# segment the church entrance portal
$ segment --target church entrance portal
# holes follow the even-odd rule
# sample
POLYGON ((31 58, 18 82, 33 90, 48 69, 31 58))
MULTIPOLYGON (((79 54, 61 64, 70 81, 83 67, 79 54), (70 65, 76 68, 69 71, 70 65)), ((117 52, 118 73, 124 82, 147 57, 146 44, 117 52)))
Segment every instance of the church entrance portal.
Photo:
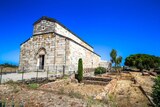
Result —
POLYGON ((45 55, 40 55, 39 58, 39 69, 42 70, 44 69, 44 65, 45 55))

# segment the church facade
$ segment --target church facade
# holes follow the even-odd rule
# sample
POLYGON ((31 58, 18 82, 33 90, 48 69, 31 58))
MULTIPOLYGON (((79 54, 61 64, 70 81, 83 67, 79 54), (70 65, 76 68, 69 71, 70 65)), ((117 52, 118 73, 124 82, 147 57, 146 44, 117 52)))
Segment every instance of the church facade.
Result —
POLYGON ((94 50, 92 46, 91 46, 66 27, 55 19, 46 17, 42 17, 34 23, 33 35, 28 40, 21 44, 20 59, 19 70, 31 71, 35 71, 39 70, 44 71, 46 70, 53 71, 57 70, 62 71, 64 68, 66 72, 70 72, 77 71, 79 58, 83 58, 83 64, 84 68, 95 68, 99 66, 101 62, 101 56, 94 52, 94 50))

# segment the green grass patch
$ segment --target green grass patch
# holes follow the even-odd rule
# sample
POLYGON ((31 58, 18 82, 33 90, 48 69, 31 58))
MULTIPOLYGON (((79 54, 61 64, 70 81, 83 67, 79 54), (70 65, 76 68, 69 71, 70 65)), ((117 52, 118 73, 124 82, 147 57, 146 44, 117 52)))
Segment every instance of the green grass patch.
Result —
POLYGON ((68 75, 64 75, 63 78, 64 79, 68 79, 70 77, 68 75))
POLYGON ((31 89, 35 89, 39 88, 39 84, 35 83, 31 83, 33 84, 29 84, 28 87, 29 88, 31 89))

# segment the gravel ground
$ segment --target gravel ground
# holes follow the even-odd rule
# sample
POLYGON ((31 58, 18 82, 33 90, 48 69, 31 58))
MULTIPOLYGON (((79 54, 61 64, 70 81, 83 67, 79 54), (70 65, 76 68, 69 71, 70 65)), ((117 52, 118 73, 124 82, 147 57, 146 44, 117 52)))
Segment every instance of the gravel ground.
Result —
MULTIPOLYGON (((25 105, 25 107, 89 107, 101 107, 117 107, 115 106, 122 107, 149 107, 150 102, 148 100, 143 94, 138 87, 137 84, 133 84, 133 81, 130 80, 130 78, 129 74, 125 74, 121 73, 121 76, 116 77, 118 78, 116 82, 113 82, 113 84, 116 84, 115 88, 113 89, 113 93, 108 93, 108 97, 100 102, 97 100, 93 100, 94 96, 96 96, 105 91, 107 86, 91 85, 86 85, 82 83, 73 82, 72 83, 70 79, 63 79, 53 82, 41 85, 37 90, 29 89, 19 85, 11 85, 11 86, 7 84, 5 85, 0 85, 0 99, 6 99, 10 102, 13 97, 17 100, 15 102, 20 103, 18 102, 23 101, 25 105)), ((137 74, 137 75, 131 74, 135 76, 137 80, 145 86, 151 88, 152 85, 147 81, 154 82, 150 80, 150 77, 145 77, 137 74)), ((7 79, 7 76, 13 80, 16 81, 16 80, 21 79, 22 74, 7 74, 5 78, 7 79)), ((36 77, 36 72, 32 72, 28 73, 25 73, 24 78, 32 78, 36 77)), ((38 77, 46 77, 47 73, 45 72, 40 72, 38 77)), ((112 89, 112 85, 107 88, 112 89)), ((56 75, 54 74, 49 74, 52 75, 56 75)))
POLYGON ((67 79, 63 79, 61 80, 57 80, 57 81, 42 85, 40 88, 40 89, 45 90, 52 91, 56 91, 56 92, 61 90, 62 91, 64 92, 62 93, 74 93, 79 94, 86 97, 93 97, 104 91, 105 86, 97 85, 92 85, 81 83, 73 83, 69 81, 71 80, 67 79))
POLYGON ((149 107, 150 103, 146 97, 141 91, 138 87, 133 85, 133 82, 132 82, 128 80, 120 80, 117 82, 117 86, 114 93, 115 97, 115 99, 114 99, 118 106, 119 107, 149 107))
POLYGON ((150 76, 142 76, 142 74, 138 72, 131 72, 131 73, 137 81, 138 83, 139 84, 140 84, 148 95, 151 96, 152 90, 152 88, 154 84, 154 78, 156 77, 150 76))

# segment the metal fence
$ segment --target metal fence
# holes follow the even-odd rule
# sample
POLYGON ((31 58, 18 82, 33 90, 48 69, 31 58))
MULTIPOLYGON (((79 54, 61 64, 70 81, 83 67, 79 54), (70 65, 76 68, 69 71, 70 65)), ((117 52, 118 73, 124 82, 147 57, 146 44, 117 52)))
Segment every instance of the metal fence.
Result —
POLYGON ((5 99, 4 101, 0 100, 0 107, 24 107, 24 103, 23 102, 19 102, 18 104, 18 102, 14 102, 14 100, 10 102, 7 102, 5 99))
MULTIPOLYGON (((75 66, 71 66, 57 65, 53 66, 53 65, 51 66, 44 66, 43 69, 39 69, 42 67, 36 66, 26 66, 21 68, 21 70, 19 70, 12 72, 2 72, 4 68, 5 67, 0 67, 0 84, 3 83, 4 83, 11 80, 14 81, 21 81, 30 80, 32 79, 34 81, 38 81, 38 79, 42 80, 47 79, 45 80, 52 79, 61 78, 65 76, 65 75, 69 75, 69 76, 73 74, 77 73, 77 66, 75 69, 75 66)), ((95 68, 84 68, 84 76, 94 76, 94 74, 95 68)))
POLYGON ((70 75, 75 74, 75 71, 68 70, 68 67, 66 66, 61 65, 63 66, 44 66, 44 69, 39 69, 39 67, 33 68, 35 67, 30 67, 26 69, 26 68, 25 66, 22 70, 12 73, 6 73, 2 72, 4 68, 5 67, 0 67, 0 84, 3 83, 4 83, 11 80, 14 81, 23 81, 31 79, 34 80, 43 79, 47 79, 45 80, 50 79, 61 78, 66 75, 70 75))

